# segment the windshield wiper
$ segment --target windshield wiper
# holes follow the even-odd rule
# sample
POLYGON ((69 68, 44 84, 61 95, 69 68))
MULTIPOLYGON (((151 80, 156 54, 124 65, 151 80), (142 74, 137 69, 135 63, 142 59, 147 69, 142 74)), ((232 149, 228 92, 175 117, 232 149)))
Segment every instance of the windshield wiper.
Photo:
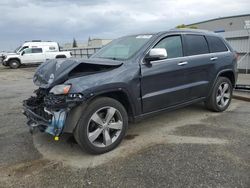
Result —
POLYGON ((98 57, 101 58, 105 59, 118 60, 122 60, 124 59, 113 57, 98 57))

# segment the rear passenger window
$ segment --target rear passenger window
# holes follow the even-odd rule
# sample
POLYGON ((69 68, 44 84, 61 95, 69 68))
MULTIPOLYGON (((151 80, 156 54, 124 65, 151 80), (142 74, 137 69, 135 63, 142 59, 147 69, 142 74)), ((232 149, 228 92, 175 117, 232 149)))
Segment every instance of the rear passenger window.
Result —
POLYGON ((50 50, 54 50, 57 49, 53 46, 50 46, 49 49, 50 50))
POLYGON ((220 52, 228 51, 227 47, 225 45, 222 40, 223 39, 218 38, 220 37, 210 36, 206 36, 209 46, 210 50, 211 53, 220 52))
POLYGON ((186 55, 191 56, 189 55, 193 55, 204 54, 209 53, 209 50, 207 42, 204 36, 198 35, 185 35, 186 47, 186 55))
POLYGON ((183 55, 182 46, 181 37, 179 36, 169 36, 171 37, 167 37, 163 39, 157 44, 156 45, 154 48, 165 48, 167 52, 167 58, 171 58, 182 57, 183 55))
POLYGON ((32 48, 32 53, 42 53, 42 48, 32 48))

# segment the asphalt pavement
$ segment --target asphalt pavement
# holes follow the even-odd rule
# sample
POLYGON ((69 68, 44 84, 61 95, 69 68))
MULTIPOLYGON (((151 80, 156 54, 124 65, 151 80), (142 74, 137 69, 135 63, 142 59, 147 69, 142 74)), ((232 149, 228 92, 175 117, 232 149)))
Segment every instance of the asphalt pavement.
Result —
POLYGON ((6 68, 0 66, 0 187, 172 187, 250 187, 250 103, 248 102, 234 99, 228 110, 222 113, 214 113, 205 109, 203 104, 197 104, 178 110, 161 114, 154 117, 135 124, 130 124, 127 136, 118 148, 108 153, 96 156, 85 153, 78 146, 71 135, 65 135, 56 143, 50 135, 39 133, 32 136, 27 129, 25 117, 21 114, 23 100, 31 95, 35 87, 32 82, 32 78, 35 68, 29 67, 14 70, 6 68))

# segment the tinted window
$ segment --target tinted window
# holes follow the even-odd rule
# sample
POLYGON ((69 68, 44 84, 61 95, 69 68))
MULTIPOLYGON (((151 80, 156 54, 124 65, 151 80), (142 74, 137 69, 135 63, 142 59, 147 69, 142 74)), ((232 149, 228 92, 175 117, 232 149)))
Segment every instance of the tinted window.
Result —
POLYGON ((216 52, 221 52, 228 51, 227 47, 225 45, 222 40, 223 39, 218 38, 220 37, 210 36, 206 36, 210 49, 210 51, 211 53, 216 52))
POLYGON ((53 46, 50 46, 49 49, 50 50, 54 50, 57 49, 53 46))
POLYGON ((32 48, 32 53, 42 53, 42 48, 32 48))
POLYGON ((189 55, 193 55, 204 54, 209 53, 208 45, 204 36, 198 35, 187 35, 185 36, 186 46, 186 54, 189 55))
POLYGON ((165 48, 167 52, 168 58, 182 57, 183 55, 182 46, 181 37, 179 36, 169 36, 171 37, 167 37, 161 40, 154 48, 165 48))

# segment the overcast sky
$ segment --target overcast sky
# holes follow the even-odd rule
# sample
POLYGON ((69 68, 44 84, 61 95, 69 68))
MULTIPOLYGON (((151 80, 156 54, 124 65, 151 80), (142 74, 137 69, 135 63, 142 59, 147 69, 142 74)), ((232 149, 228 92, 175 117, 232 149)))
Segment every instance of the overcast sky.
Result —
POLYGON ((133 33, 148 32, 167 30, 181 24, 187 24, 213 18, 250 13, 250 4, 249 0, 210 0, 206 1, 196 0, 108 0, 18 0, 0 0, 0 51, 5 50, 10 50, 14 49, 24 41, 28 40, 37 39, 57 41, 58 43, 72 42, 74 36, 78 42, 83 42, 87 40, 89 36, 92 38, 112 38, 133 33))

